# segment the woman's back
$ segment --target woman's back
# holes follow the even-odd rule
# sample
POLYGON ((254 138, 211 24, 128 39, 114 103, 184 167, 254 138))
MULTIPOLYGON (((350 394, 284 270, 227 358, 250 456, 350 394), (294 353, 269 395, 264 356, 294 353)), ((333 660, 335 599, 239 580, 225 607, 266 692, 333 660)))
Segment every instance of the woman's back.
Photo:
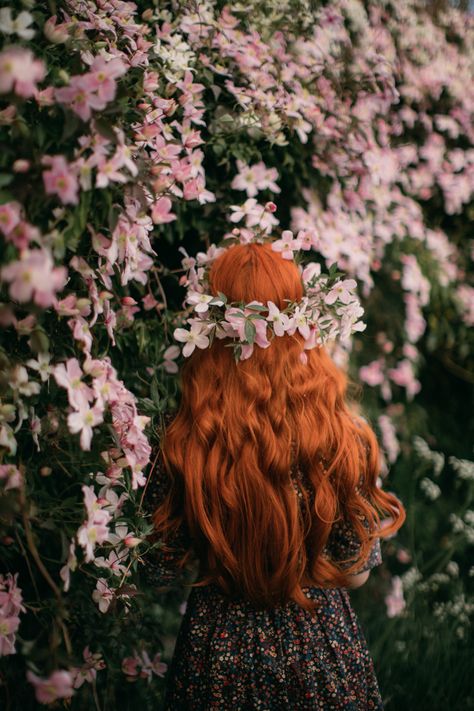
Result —
MULTIPOLYGON (((165 711, 209 711, 213 709, 240 711, 259 709, 267 711, 325 709, 345 709, 362 710, 383 708, 372 660, 346 588, 323 588, 309 585, 303 587, 304 594, 319 605, 316 614, 303 609, 294 601, 271 608, 257 607, 250 601, 238 596, 230 598, 214 583, 191 589, 167 679, 165 711)), ((181 556, 191 543, 185 526, 177 530, 165 553, 160 551, 146 562, 146 577, 151 585, 164 586, 179 582, 181 556)), ((357 555, 358 541, 349 525, 337 521, 333 526, 323 554, 336 562, 357 555)), ((161 465, 155 471, 146 491, 144 502, 145 509, 151 514, 163 499, 170 484, 161 465)), ((366 563, 358 572, 368 570, 381 563, 380 544, 377 538, 366 563)), ((296 491, 304 474, 297 468, 292 478, 296 491)))
POLYGON ((188 261, 188 300, 199 316, 190 318, 191 331, 176 329, 190 358, 182 369, 180 407, 163 431, 157 467, 150 477, 145 501, 154 523, 154 536, 165 544, 147 564, 147 575, 154 574, 157 587, 165 587, 194 556, 199 563, 199 572, 189 598, 168 677, 166 708, 175 711, 221 709, 363 709, 382 708, 371 658, 346 592, 355 576, 381 562, 378 537, 393 534, 403 522, 403 508, 394 496, 378 488, 379 454, 374 432, 346 401, 347 378, 318 343, 322 333, 350 332, 361 311, 348 292, 353 284, 320 277, 317 265, 308 265, 304 271, 263 243, 233 245, 216 256, 211 249, 198 270, 188 261), (393 521, 381 528, 381 515, 393 521))

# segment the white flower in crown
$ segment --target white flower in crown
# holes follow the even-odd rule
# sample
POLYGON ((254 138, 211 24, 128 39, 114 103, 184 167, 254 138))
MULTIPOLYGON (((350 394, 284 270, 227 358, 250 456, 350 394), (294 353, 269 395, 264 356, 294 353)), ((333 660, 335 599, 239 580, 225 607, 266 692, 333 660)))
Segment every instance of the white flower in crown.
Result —
POLYGON ((207 348, 209 345, 209 339, 206 333, 207 329, 207 325, 203 323, 204 324, 193 323, 190 330, 179 328, 175 329, 174 334, 175 339, 185 343, 182 351, 184 356, 187 357, 193 352, 196 346, 201 349, 207 348))
POLYGON ((278 336, 282 336, 288 329, 290 325, 290 320, 288 316, 283 312, 279 310, 277 306, 271 301, 267 301, 268 309, 268 316, 266 317, 266 321, 272 323, 274 332, 278 336))
MULTIPOLYGON (((192 310, 193 316, 184 320, 191 328, 178 327, 174 331, 174 336, 177 341, 184 343, 182 354, 188 358, 196 348, 204 349, 211 346, 214 338, 231 340, 236 361, 251 357, 255 347, 268 348, 274 337, 291 336, 297 332, 302 336, 304 350, 312 349, 337 338, 346 341, 352 333, 363 331, 366 326, 360 319, 364 311, 355 292, 357 285, 355 280, 343 278, 333 265, 327 274, 322 274, 320 264, 313 262, 298 267, 304 288, 304 297, 298 302, 289 302, 285 308, 280 310, 274 302, 228 302, 226 295, 220 292, 216 295, 211 294, 208 277, 212 263, 228 246, 222 247, 212 244, 206 252, 199 252, 195 258, 189 256, 184 249, 179 249, 184 255, 182 262, 184 273, 179 283, 187 287, 187 293, 183 303, 186 307, 186 315, 192 310)), ((296 251, 308 249, 310 242, 307 235, 300 232, 295 239, 291 230, 284 230, 280 239, 275 240, 267 234, 265 228, 253 233, 253 238, 249 238, 249 229, 235 228, 231 234, 225 235, 225 240, 232 239, 242 243, 272 241, 271 249, 280 253, 283 259, 293 259, 296 251)), ((249 199, 245 206, 250 210, 255 206, 249 199)), ((301 357, 302 362, 308 362, 303 350, 301 357)))
POLYGON ((186 298, 186 302, 194 306, 194 309, 198 314, 205 313, 209 310, 209 304, 221 306, 225 303, 223 300, 215 297, 215 296, 203 293, 196 291, 191 291, 186 298))

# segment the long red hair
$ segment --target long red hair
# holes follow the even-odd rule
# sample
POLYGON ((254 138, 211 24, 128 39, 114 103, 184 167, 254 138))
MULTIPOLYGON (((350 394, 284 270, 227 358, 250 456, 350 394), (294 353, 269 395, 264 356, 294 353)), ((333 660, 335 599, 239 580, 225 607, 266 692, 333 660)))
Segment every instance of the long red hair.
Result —
MULTIPOLYGON (((309 611, 317 607, 304 593, 302 581, 309 578, 315 586, 330 587, 347 585, 347 575, 361 567, 366 560, 376 535, 386 537, 398 530, 406 517, 399 499, 375 485, 380 469, 378 442, 371 428, 347 401, 347 378, 323 348, 308 349, 306 365, 301 361, 302 339, 297 332, 294 336, 275 337, 268 348, 255 347, 250 359, 235 363, 233 349, 225 346, 226 340, 215 340, 209 349, 194 351, 182 368, 182 395, 179 410, 164 434, 161 446, 162 462, 170 478, 169 494, 153 515, 154 527, 165 543, 168 535, 185 521, 194 541, 194 549, 205 573, 194 585, 216 583, 229 595, 240 594, 260 606, 271 606, 293 600, 309 611), (342 518, 351 525, 361 542, 360 555, 344 572, 321 555, 334 522, 342 518), (313 495, 303 486, 302 493, 306 506, 302 507, 290 476, 292 457, 305 476, 313 495), (380 529, 381 516, 390 522, 380 529)), ((287 305, 284 299, 299 300, 303 295, 303 285, 297 266, 271 249, 270 243, 231 246, 213 262, 209 277, 211 293, 224 292, 230 301, 273 301, 281 310, 287 305)), ((183 564, 190 557, 190 550, 182 559, 183 564)))

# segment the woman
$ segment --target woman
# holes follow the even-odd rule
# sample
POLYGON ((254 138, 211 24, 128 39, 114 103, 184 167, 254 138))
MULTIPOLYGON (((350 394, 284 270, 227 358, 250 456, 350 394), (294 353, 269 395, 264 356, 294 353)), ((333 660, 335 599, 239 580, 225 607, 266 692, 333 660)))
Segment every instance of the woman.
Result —
MULTIPOLYGON (((224 334, 207 344, 201 340, 182 370, 182 396, 179 409, 164 431, 158 465, 152 472, 145 497, 147 508, 153 514, 154 532, 149 541, 159 540, 165 545, 146 561, 147 573, 160 589, 166 589, 194 558, 199 562, 199 574, 190 594, 167 680, 166 710, 184 710, 382 709, 382 702, 370 654, 346 590, 364 584, 371 568, 381 563, 379 538, 395 534, 406 516, 399 500, 378 488, 379 453, 374 432, 346 401, 347 380, 322 347, 302 348, 305 339, 298 330, 268 339, 259 323, 262 347, 253 347, 237 362, 224 334)), ((273 250, 271 244, 254 242, 225 248, 210 265, 207 285, 212 295, 227 298, 227 302, 272 302, 282 313, 289 304, 296 309, 306 294, 298 264, 273 250)))

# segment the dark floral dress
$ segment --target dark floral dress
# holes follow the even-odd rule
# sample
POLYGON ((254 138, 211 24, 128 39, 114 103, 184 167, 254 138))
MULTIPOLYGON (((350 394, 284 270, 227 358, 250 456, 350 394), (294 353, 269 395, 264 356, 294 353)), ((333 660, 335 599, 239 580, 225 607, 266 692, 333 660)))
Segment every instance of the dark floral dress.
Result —
MULTIPOLYGON (((164 711, 274 711, 339 710, 362 711, 383 708, 374 668, 361 627, 351 605, 347 588, 302 588, 309 598, 321 600, 323 604, 315 617, 292 601, 273 609, 255 608, 248 599, 228 599, 216 584, 191 589, 168 673, 164 711)), ((144 570, 147 581, 160 588, 180 583, 181 575, 176 563, 189 541, 187 530, 181 529, 167 552, 154 549, 145 560, 144 570)), ((358 543, 348 527, 335 523, 324 553, 333 560, 348 558, 358 551, 358 543)), ((162 467, 154 471, 145 493, 144 506, 146 511, 152 512, 166 492, 167 480, 162 467)), ((359 572, 381 564, 380 542, 377 538, 367 563, 359 572)))

